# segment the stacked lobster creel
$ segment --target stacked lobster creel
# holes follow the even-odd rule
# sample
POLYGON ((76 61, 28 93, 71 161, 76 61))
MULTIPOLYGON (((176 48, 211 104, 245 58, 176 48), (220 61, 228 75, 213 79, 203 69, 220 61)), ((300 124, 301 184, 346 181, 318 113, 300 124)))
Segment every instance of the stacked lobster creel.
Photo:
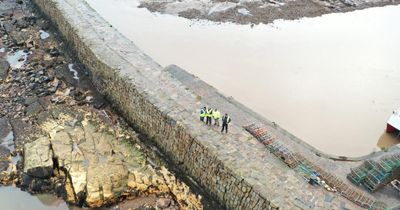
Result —
POLYGON ((252 124, 244 127, 246 130, 267 147, 269 151, 279 158, 289 166, 289 167, 294 168, 298 165, 298 162, 294 153, 281 142, 272 134, 269 131, 267 127, 263 125, 252 124))

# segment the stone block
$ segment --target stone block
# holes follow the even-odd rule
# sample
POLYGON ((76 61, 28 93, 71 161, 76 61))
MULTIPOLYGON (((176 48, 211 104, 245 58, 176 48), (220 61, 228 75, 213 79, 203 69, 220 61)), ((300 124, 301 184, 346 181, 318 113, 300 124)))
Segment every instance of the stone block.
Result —
POLYGON ((10 65, 9 64, 5 59, 4 61, 1 57, 0 60, 0 81, 5 80, 7 76, 10 65))
POLYGON ((41 137, 35 141, 24 145, 24 172, 33 177, 40 178, 47 178, 51 177, 53 173, 53 169, 52 152, 50 149, 50 143, 49 139, 45 137, 41 137))

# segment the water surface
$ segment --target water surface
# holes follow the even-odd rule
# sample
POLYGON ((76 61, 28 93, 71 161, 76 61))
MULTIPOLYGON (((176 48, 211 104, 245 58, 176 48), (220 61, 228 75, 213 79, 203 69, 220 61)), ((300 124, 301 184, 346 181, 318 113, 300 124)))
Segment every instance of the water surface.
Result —
POLYGON ((15 52, 10 52, 7 57, 7 60, 10 65, 11 68, 13 69, 17 69, 22 68, 27 60, 28 56, 31 53, 29 52, 24 52, 23 50, 19 50, 15 52))
MULTIPOLYGON (((252 28, 248 25, 220 24, 204 21, 193 21, 169 15, 154 14, 145 9, 139 9, 137 0, 86 0, 90 5, 123 34, 132 40, 146 53, 163 66, 175 64, 198 76, 227 95, 231 96, 310 144, 326 153, 349 156, 358 156, 367 154, 377 149, 377 143, 384 132, 386 122, 392 111, 400 106, 400 28, 397 24, 400 20, 400 6, 391 6, 367 9, 343 14, 337 13, 314 18, 307 18, 295 21, 277 21, 269 25, 257 25, 252 28)), ((399 141, 391 139, 394 143, 399 141)))
POLYGON ((69 210, 68 206, 63 200, 52 195, 46 194, 42 194, 33 196, 26 192, 22 191, 18 188, 10 186, 8 187, 4 187, 0 186, 0 209, 9 210, 69 210))

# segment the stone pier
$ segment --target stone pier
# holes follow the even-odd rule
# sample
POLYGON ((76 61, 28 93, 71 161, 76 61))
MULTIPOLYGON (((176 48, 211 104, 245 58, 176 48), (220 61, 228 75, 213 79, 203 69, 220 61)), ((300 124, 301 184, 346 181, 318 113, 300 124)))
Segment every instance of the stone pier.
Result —
MULTIPOLYGON (((232 114, 233 122, 227 135, 220 133, 217 127, 208 127, 198 120, 199 108, 205 105, 218 106, 214 104, 207 104, 200 94, 170 71, 165 70, 109 24, 82 0, 33 0, 39 9, 56 25, 71 49, 86 67, 92 71, 94 84, 137 130, 147 135, 179 169, 205 189, 228 209, 248 210, 275 209, 339 209, 343 208, 354 209, 361 208, 337 194, 329 192, 321 188, 309 185, 307 181, 266 150, 264 146, 243 129, 243 124, 252 122, 244 117, 249 114, 247 109, 227 98, 216 95, 212 100, 224 105, 220 109, 234 107, 236 111, 232 114)), ((320 157, 309 151, 309 159, 320 157)))

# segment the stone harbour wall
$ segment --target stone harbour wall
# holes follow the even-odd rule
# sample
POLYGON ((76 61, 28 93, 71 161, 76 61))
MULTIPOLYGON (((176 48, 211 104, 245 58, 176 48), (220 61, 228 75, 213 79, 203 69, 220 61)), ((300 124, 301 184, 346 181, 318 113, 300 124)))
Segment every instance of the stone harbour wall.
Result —
MULTIPOLYGON (((198 108, 204 105, 200 98, 163 68, 146 55, 133 43, 122 35, 96 13, 84 0, 33 0, 36 5, 57 27, 69 46, 84 65, 91 70, 96 87, 123 115, 138 131, 147 135, 178 168, 193 179, 228 209, 247 209, 251 210, 266 209, 297 209, 295 193, 304 191, 304 186, 287 167, 266 154, 264 147, 241 128, 236 128, 237 133, 228 135, 222 135, 216 130, 210 129, 198 121, 198 108), (288 180, 292 184, 284 184, 288 180)), ((324 203, 320 203, 318 207, 323 207, 324 203)))
MULTIPOLYGON (((162 151, 181 169, 209 191, 211 195, 215 196, 230 209, 264 209, 273 208, 268 200, 257 192, 239 176, 232 172, 216 155, 212 150, 202 143, 199 134, 193 133, 198 128, 185 126, 180 122, 184 109, 166 94, 155 94, 163 92, 164 85, 156 86, 151 84, 154 80, 142 74, 142 70, 154 75, 156 80, 164 80, 165 88, 171 88, 167 85, 176 85, 179 89, 179 82, 174 80, 168 73, 162 71, 161 67, 144 54, 140 50, 103 20, 83 1, 75 0, 35 0, 36 4, 40 9, 56 26, 78 57, 93 73, 94 82, 99 90, 122 112, 125 118, 142 132, 155 141, 162 151), (132 51, 133 59, 129 59, 128 51, 132 51)), ((180 97, 182 93, 176 92, 174 97, 180 97)), ((187 91, 182 91, 184 97, 188 95, 187 91)), ((185 118, 193 119, 192 115, 185 118)), ((196 104, 193 108, 201 107, 196 104)), ((192 113, 184 113, 188 115, 192 113)))

